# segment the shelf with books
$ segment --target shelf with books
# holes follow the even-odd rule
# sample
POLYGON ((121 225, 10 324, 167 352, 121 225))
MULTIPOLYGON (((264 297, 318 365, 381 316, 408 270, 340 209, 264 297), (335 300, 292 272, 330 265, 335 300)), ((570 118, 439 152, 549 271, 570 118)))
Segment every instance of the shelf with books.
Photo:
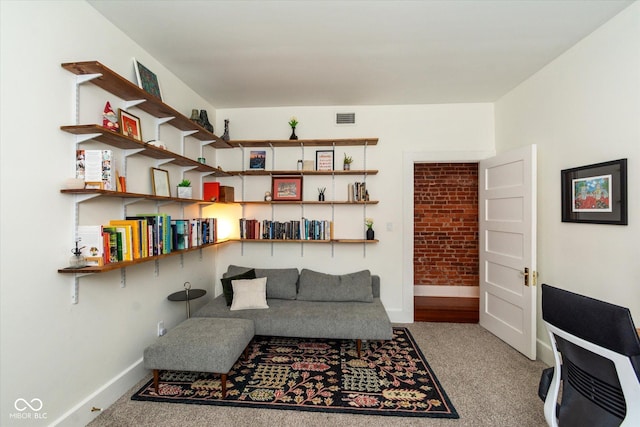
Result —
POLYGON ((339 239, 317 240, 286 239, 231 239, 229 240, 238 242, 259 243, 367 243, 365 244, 377 243, 380 241, 376 239, 371 240, 361 239, 339 239))
POLYGON ((123 134, 115 132, 96 124, 90 124, 88 125, 79 125, 61 126, 61 130, 77 136, 85 136, 91 139, 119 149, 130 150, 140 150, 135 153, 157 160, 166 160, 170 163, 179 166, 192 168, 191 170, 202 172, 218 177, 230 176, 231 174, 220 169, 198 162, 197 161, 163 149, 147 144, 141 142, 133 138, 123 134))
POLYGON ((95 77, 87 81, 126 101, 141 101, 136 107, 157 118, 166 118, 168 124, 182 131, 194 133, 189 135, 201 141, 206 141, 215 148, 230 148, 229 144, 221 138, 208 131, 162 101, 158 98, 142 89, 133 83, 97 61, 88 61, 84 62, 64 63, 60 65, 68 71, 79 76, 95 77))
POLYGON ((90 266, 79 268, 62 268, 58 270, 58 273, 71 274, 69 273, 80 274, 89 274, 102 273, 117 270, 131 266, 136 265, 169 257, 184 254, 214 246, 223 244, 233 241, 230 239, 228 240, 223 240, 213 243, 209 243, 186 249, 179 250, 175 250, 167 254, 157 255, 137 259, 130 261, 124 261, 98 266, 90 266))
POLYGON ((380 201, 374 201, 370 200, 370 201, 307 201, 240 201, 234 202, 241 205, 308 205, 325 205, 329 206, 334 205, 357 205, 378 204, 380 201))

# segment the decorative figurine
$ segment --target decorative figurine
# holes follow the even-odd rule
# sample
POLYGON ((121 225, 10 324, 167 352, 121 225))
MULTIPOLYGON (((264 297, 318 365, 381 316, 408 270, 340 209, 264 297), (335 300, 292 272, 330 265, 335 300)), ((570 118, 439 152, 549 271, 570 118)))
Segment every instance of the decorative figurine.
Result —
POLYGON ((272 201, 272 196, 270 191, 266 191, 265 193, 264 200, 265 201, 269 202, 272 201))
POLYGON ((109 101, 107 101, 104 108, 103 113, 103 127, 104 127, 112 131, 119 132, 119 127, 118 118, 111 106, 109 101))
POLYGON ((202 126, 199 114, 198 109, 192 109, 190 120, 201 126, 202 126))

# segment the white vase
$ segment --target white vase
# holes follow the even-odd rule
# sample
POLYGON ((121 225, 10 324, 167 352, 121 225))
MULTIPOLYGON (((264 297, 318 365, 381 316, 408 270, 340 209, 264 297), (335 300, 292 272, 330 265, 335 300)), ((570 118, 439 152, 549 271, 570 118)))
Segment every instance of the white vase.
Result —
POLYGON ((184 198, 188 199, 192 198, 192 187, 177 187, 177 194, 178 198, 184 198))

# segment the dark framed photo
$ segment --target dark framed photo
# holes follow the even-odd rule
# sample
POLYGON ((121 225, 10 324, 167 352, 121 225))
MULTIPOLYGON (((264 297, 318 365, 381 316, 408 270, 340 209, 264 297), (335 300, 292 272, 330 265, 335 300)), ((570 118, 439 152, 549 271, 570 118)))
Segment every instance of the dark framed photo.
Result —
POLYGON ((166 170, 155 168, 151 168, 151 173, 153 193, 156 196, 160 196, 169 197, 171 196, 170 192, 169 175, 168 171, 166 170))
POLYGON ((302 176, 295 176, 291 177, 287 176, 288 177, 272 177, 272 201, 302 201, 302 192, 303 188, 302 183, 302 176))
POLYGON ((626 225, 628 224, 627 208, 627 158, 563 170, 561 172, 562 198, 562 222, 569 222, 626 225))
POLYGON ((321 171, 330 171, 334 170, 335 163, 334 162, 334 150, 316 150, 316 170, 321 171))
POLYGON ((266 163, 266 151, 260 150, 252 150, 250 153, 249 165, 250 169, 255 170, 264 170, 266 163))
POLYGON ((147 92, 156 97, 162 100, 161 92, 157 75, 150 70, 134 58, 134 65, 137 81, 138 86, 147 92))
POLYGON ((121 133, 139 141, 142 141, 140 119, 136 116, 124 110, 120 109, 118 111, 119 125, 121 133))

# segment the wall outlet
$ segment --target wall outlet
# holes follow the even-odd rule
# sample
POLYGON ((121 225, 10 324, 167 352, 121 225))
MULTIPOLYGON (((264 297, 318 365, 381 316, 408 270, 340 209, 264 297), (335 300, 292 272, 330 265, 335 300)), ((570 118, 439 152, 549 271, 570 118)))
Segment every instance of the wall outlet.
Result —
POLYGON ((166 330, 164 326, 164 322, 163 321, 159 321, 157 325, 157 334, 159 337, 164 335, 166 334, 166 330))

